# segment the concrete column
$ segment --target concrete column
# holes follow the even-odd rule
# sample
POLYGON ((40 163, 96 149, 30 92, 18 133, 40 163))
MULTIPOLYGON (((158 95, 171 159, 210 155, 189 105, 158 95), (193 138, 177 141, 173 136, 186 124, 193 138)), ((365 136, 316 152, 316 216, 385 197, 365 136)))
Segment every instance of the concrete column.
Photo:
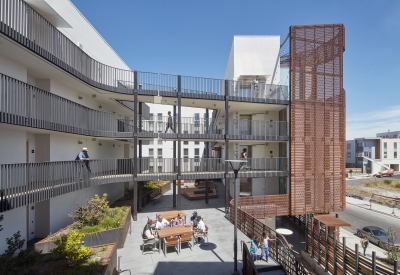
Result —
MULTIPOLYGON (((225 79, 225 160, 229 159, 229 98, 228 94, 229 88, 229 81, 225 79)), ((229 188, 229 184, 230 184, 228 176, 229 166, 228 168, 229 162, 225 161, 225 176, 224 174, 225 180, 225 212, 226 214, 229 208, 229 192, 230 194, 229 188)))

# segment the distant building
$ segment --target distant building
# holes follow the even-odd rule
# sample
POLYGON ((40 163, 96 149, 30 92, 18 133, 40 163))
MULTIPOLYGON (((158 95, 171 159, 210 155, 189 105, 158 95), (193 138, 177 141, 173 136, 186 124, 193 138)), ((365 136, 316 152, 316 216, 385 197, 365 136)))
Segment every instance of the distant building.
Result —
POLYGON ((399 137, 400 131, 392 131, 394 132, 378 133, 375 135, 378 137, 370 137, 358 138, 346 141, 346 163, 347 167, 354 166, 358 168, 362 168, 363 173, 367 173, 367 169, 369 166, 371 174, 375 174, 384 169, 380 164, 393 168, 395 172, 399 172, 400 160, 398 153, 398 149, 400 145, 400 139, 399 137), (365 157, 375 160, 373 162, 363 157, 365 157))

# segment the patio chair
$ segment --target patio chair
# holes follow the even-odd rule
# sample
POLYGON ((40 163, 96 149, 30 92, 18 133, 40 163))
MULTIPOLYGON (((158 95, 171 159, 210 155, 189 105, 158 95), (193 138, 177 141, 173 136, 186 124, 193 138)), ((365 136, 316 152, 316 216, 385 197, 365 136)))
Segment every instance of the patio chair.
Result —
POLYGON ((152 251, 153 251, 154 248, 158 248, 156 247, 156 243, 149 243, 147 239, 144 239, 143 234, 143 232, 141 232, 141 236, 143 243, 141 245, 142 255, 143 255, 145 251, 145 247, 148 246, 146 247, 151 247, 152 251))
POLYGON ((181 245, 180 246, 180 250, 182 247, 182 243, 187 243, 189 248, 192 250, 192 245, 191 243, 193 239, 193 234, 191 233, 187 233, 189 234, 185 234, 180 237, 181 238, 180 241, 181 245))
MULTIPOLYGON (((207 238, 207 243, 208 243, 208 231, 209 229, 207 225, 205 225, 206 230, 201 232, 195 232, 195 235, 194 236, 197 243, 198 236, 199 237, 204 238, 207 238)), ((208 244, 204 244, 204 245, 208 245, 208 244)), ((201 245, 200 243, 199 245, 201 245)))
POLYGON ((166 255, 167 253, 167 248, 173 246, 174 246, 177 253, 180 254, 180 238, 178 237, 172 237, 170 238, 165 238, 163 239, 164 247, 164 256, 167 257, 166 255))

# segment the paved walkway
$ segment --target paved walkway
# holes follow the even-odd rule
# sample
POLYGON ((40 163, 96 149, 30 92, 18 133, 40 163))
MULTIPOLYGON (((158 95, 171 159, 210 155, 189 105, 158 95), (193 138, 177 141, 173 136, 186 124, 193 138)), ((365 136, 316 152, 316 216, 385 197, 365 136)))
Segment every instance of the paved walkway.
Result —
MULTIPOLYGON (((155 212, 173 210, 172 203, 172 190, 166 193, 162 199, 157 204, 153 203, 149 204, 138 213, 138 221, 132 221, 131 235, 128 234, 124 248, 118 250, 118 256, 122 256, 120 270, 130 269, 131 273, 136 275, 147 274, 155 274, 159 275, 166 274, 170 275, 177 274, 181 275, 185 274, 196 275, 229 274, 233 270, 234 264, 233 238, 234 236, 233 224, 225 218, 224 209, 224 185, 220 182, 215 182, 218 198, 210 199, 207 206, 204 200, 190 201, 182 196, 182 210, 187 216, 188 221, 192 213, 195 209, 203 218, 209 229, 208 246, 203 245, 194 247, 192 252, 185 244, 182 248, 181 255, 177 255, 173 247, 168 248, 167 258, 161 253, 149 251, 142 255, 140 248, 142 241, 140 235, 147 221, 147 216, 155 220, 155 212)), ((242 269, 240 240, 247 240, 248 238, 238 229, 238 269, 242 269)), ((270 266, 275 264, 270 258, 270 266)), ((260 265, 267 265, 264 261, 260 265)), ((129 272, 125 272, 121 274, 129 274, 129 272)))

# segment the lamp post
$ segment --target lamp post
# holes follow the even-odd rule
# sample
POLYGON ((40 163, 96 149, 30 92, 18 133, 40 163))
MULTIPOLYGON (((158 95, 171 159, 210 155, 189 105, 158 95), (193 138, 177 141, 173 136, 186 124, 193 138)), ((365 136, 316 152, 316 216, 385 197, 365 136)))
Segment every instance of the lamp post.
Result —
POLYGON ((237 265, 237 215, 238 201, 237 203, 238 198, 237 193, 237 176, 240 169, 243 165, 245 163, 247 163, 247 160, 239 160, 235 159, 237 160, 224 160, 229 162, 232 169, 233 169, 235 177, 234 180, 234 245, 234 269, 232 273, 233 274, 241 274, 238 272, 237 265))

